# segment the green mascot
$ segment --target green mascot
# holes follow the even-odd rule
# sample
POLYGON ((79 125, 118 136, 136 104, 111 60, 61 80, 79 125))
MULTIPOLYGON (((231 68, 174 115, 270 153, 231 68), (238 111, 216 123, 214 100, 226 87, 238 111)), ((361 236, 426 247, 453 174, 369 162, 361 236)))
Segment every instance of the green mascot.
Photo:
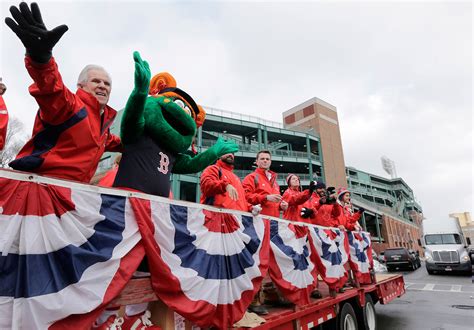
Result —
POLYGON ((159 196, 169 197, 170 187, 170 177, 171 173, 183 174, 199 172, 216 161, 221 156, 228 153, 234 153, 238 151, 237 143, 218 139, 215 145, 203 152, 192 156, 188 150, 193 144, 197 129, 204 121, 205 113, 202 107, 198 106, 191 96, 176 86, 176 80, 168 73, 162 73, 155 75, 152 80, 148 63, 142 60, 138 52, 134 52, 135 70, 135 86, 127 102, 121 124, 121 138, 124 148, 119 168, 113 186, 118 187, 124 187, 159 196))
MULTIPOLYGON (((135 77, 134 88, 127 102, 121 122, 121 138, 124 148, 113 186, 135 190, 159 196, 168 197, 170 192, 170 173, 197 173, 214 163, 221 155, 238 152, 238 146, 233 142, 218 139, 215 145, 201 153, 195 154, 188 151, 193 144, 197 128, 202 125, 205 117, 205 112, 187 93, 177 87, 175 79, 168 73, 159 73, 152 78, 148 63, 142 60, 138 52, 134 52, 135 70, 135 77)), ((122 329, 161 329, 151 323, 147 303, 126 305, 122 329)), ((101 321, 110 316, 102 326, 106 327, 119 319, 115 309, 111 309, 104 312, 99 319, 101 321)), ((144 259, 138 269, 149 272, 148 261, 144 259)), ((140 231, 147 230, 147 226, 141 226, 141 221, 139 225, 140 231)))

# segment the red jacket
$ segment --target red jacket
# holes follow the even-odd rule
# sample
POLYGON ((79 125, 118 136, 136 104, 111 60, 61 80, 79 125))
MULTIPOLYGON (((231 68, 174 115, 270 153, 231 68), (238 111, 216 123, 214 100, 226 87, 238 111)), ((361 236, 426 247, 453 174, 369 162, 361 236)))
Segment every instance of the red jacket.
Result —
POLYGON ((288 208, 283 214, 283 218, 289 220, 306 222, 307 219, 301 218, 300 214, 304 204, 310 197, 309 190, 300 191, 292 188, 288 188, 283 195, 282 199, 288 203, 288 208))
POLYGON ((8 122, 8 113, 6 105, 3 99, 3 96, 0 95, 0 150, 2 150, 5 146, 6 141, 6 137, 8 122))
POLYGON ((314 192, 310 199, 302 206, 313 209, 313 215, 311 218, 311 223, 322 226, 329 227, 338 227, 339 223, 339 217, 341 213, 340 205, 334 204, 319 204, 320 197, 314 192))
POLYGON ((118 166, 113 166, 112 169, 110 169, 98 183, 99 186, 108 187, 112 187, 116 176, 118 171, 118 166))
POLYGON ((201 198, 200 200, 201 204, 205 204, 227 209, 231 209, 245 211, 249 211, 249 206, 245 198, 245 193, 240 180, 233 172, 233 166, 230 165, 224 162, 219 159, 215 165, 208 166, 202 173, 200 181, 201 191, 201 198), (237 191, 239 200, 235 201, 229 198, 226 188, 227 184, 231 184, 237 191))
POLYGON ((106 105, 103 115, 100 114, 100 105, 94 96, 79 88, 75 95, 64 84, 53 57, 47 64, 34 63, 30 58, 26 56, 25 61, 27 69, 34 82, 29 88, 30 93, 36 100, 39 106, 33 130, 32 138, 26 143, 10 166, 17 170, 32 172, 44 175, 84 182, 89 182, 96 170, 99 161, 104 151, 121 151, 122 148, 119 137, 111 134, 109 129, 116 115, 116 111, 106 105))
POLYGON ((260 214, 278 217, 280 216, 280 203, 271 202, 266 199, 267 195, 272 194, 280 194, 279 184, 276 182, 277 176, 275 172, 269 171, 267 172, 271 174, 270 180, 268 179, 264 169, 258 168, 255 171, 246 176, 242 182, 247 202, 253 205, 260 204, 262 208, 260 214))
POLYGON ((345 226, 346 230, 352 231, 355 230, 355 226, 357 222, 360 218, 361 217, 361 213, 357 212, 353 213, 351 205, 342 206, 339 204, 337 204, 340 211, 338 218, 339 225, 345 226))

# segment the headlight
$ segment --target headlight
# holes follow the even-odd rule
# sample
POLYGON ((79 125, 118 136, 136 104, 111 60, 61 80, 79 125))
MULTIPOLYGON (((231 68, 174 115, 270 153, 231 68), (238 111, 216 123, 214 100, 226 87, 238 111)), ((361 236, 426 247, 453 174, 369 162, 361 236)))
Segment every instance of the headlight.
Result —
POLYGON ((430 261, 429 262, 433 260, 432 257, 432 255, 430 253, 426 252, 425 251, 425 255, 426 261, 430 261))
POLYGON ((461 262, 471 261, 470 260, 470 259, 468 255, 466 254, 467 255, 463 255, 461 258, 461 262))

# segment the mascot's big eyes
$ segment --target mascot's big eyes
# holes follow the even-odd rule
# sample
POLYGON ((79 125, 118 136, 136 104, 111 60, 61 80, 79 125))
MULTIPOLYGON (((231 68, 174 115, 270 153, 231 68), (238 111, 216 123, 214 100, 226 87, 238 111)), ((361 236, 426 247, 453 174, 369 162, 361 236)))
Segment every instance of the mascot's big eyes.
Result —
POLYGON ((192 116, 191 111, 188 107, 182 100, 178 99, 177 99, 173 101, 175 102, 173 103, 175 103, 181 107, 189 116, 192 116))

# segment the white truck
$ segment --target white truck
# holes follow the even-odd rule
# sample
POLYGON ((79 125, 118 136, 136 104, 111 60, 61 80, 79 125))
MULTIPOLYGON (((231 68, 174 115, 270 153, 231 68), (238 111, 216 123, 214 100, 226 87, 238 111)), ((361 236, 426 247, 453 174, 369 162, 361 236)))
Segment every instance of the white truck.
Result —
POLYGON ((455 271, 471 273, 471 260, 468 251, 468 247, 471 243, 469 238, 465 238, 462 232, 461 228, 457 219, 448 218, 440 220, 426 220, 423 224, 423 246, 425 250, 426 265, 427 273, 432 274, 435 272, 451 272, 455 271))

